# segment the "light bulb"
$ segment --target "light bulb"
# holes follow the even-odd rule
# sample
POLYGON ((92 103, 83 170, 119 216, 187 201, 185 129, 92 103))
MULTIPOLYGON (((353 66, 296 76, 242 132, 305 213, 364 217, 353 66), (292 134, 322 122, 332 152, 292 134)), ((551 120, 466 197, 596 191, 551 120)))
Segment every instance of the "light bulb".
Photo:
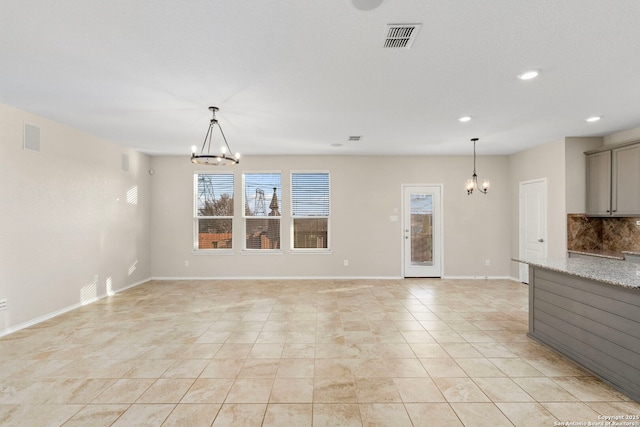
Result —
POLYGON ((196 153, 197 151, 197 147, 194 145, 192 145, 191 148, 192 153, 196 153))
POLYGON ((476 183, 470 178, 471 179, 467 179, 465 183, 465 187, 467 191, 470 191, 476 188, 476 183))

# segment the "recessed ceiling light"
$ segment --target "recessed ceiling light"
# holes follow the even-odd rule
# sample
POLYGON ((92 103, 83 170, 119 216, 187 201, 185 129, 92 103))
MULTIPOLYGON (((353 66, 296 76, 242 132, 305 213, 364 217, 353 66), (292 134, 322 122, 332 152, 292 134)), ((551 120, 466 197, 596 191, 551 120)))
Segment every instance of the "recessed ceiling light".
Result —
POLYGON ((352 3, 355 8, 364 11, 372 10, 378 7, 382 4, 384 0, 352 0, 352 3))
POLYGON ((461 122, 467 122, 471 120, 471 117, 469 116, 463 116, 458 119, 461 122))
POLYGON ((534 69, 536 70, 530 70, 522 73, 518 75, 518 79, 523 80, 528 80, 536 78, 540 73, 540 70, 534 69))
POLYGON ((601 116, 593 116, 586 119, 587 122, 594 122, 598 121, 603 117, 601 116))

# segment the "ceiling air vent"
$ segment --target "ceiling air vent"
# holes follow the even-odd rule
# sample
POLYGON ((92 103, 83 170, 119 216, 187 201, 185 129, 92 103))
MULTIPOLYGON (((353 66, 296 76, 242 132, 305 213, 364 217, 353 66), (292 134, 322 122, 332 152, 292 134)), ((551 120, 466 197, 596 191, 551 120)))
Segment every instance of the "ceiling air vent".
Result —
POLYGON ((422 24, 388 24, 384 44, 384 48, 394 48, 409 49, 416 37, 422 24))

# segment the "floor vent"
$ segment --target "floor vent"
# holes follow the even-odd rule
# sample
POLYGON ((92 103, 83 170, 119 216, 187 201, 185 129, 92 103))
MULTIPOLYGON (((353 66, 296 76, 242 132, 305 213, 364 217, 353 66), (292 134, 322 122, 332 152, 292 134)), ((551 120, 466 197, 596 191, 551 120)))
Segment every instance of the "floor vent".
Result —
POLYGON ((421 24, 388 24, 384 44, 384 48, 390 48, 409 49, 413 43, 421 27, 421 24))

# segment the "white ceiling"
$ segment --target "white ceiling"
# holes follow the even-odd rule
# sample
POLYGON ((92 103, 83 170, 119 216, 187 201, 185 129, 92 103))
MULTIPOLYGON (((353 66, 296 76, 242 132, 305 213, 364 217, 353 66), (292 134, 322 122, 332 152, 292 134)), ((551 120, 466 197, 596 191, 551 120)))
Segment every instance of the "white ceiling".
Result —
POLYGON ((0 101, 150 154, 189 154, 192 145, 201 146, 210 116, 208 105, 219 106, 218 118, 233 150, 246 154, 388 154, 411 155, 471 154, 470 138, 479 137, 478 154, 507 154, 568 136, 601 136, 640 125, 640 0, 385 0, 379 7, 366 11, 355 8, 351 0, 2 0, 0 4, 0 101), (411 49, 383 49, 387 23, 422 23, 421 29, 411 49), (520 82, 515 76, 533 67, 543 70, 538 79, 520 82), (586 123, 585 117, 603 115, 598 123, 586 123), (456 120, 465 114, 474 118, 465 124, 456 120), (352 135, 363 136, 360 142, 347 142, 352 135))

